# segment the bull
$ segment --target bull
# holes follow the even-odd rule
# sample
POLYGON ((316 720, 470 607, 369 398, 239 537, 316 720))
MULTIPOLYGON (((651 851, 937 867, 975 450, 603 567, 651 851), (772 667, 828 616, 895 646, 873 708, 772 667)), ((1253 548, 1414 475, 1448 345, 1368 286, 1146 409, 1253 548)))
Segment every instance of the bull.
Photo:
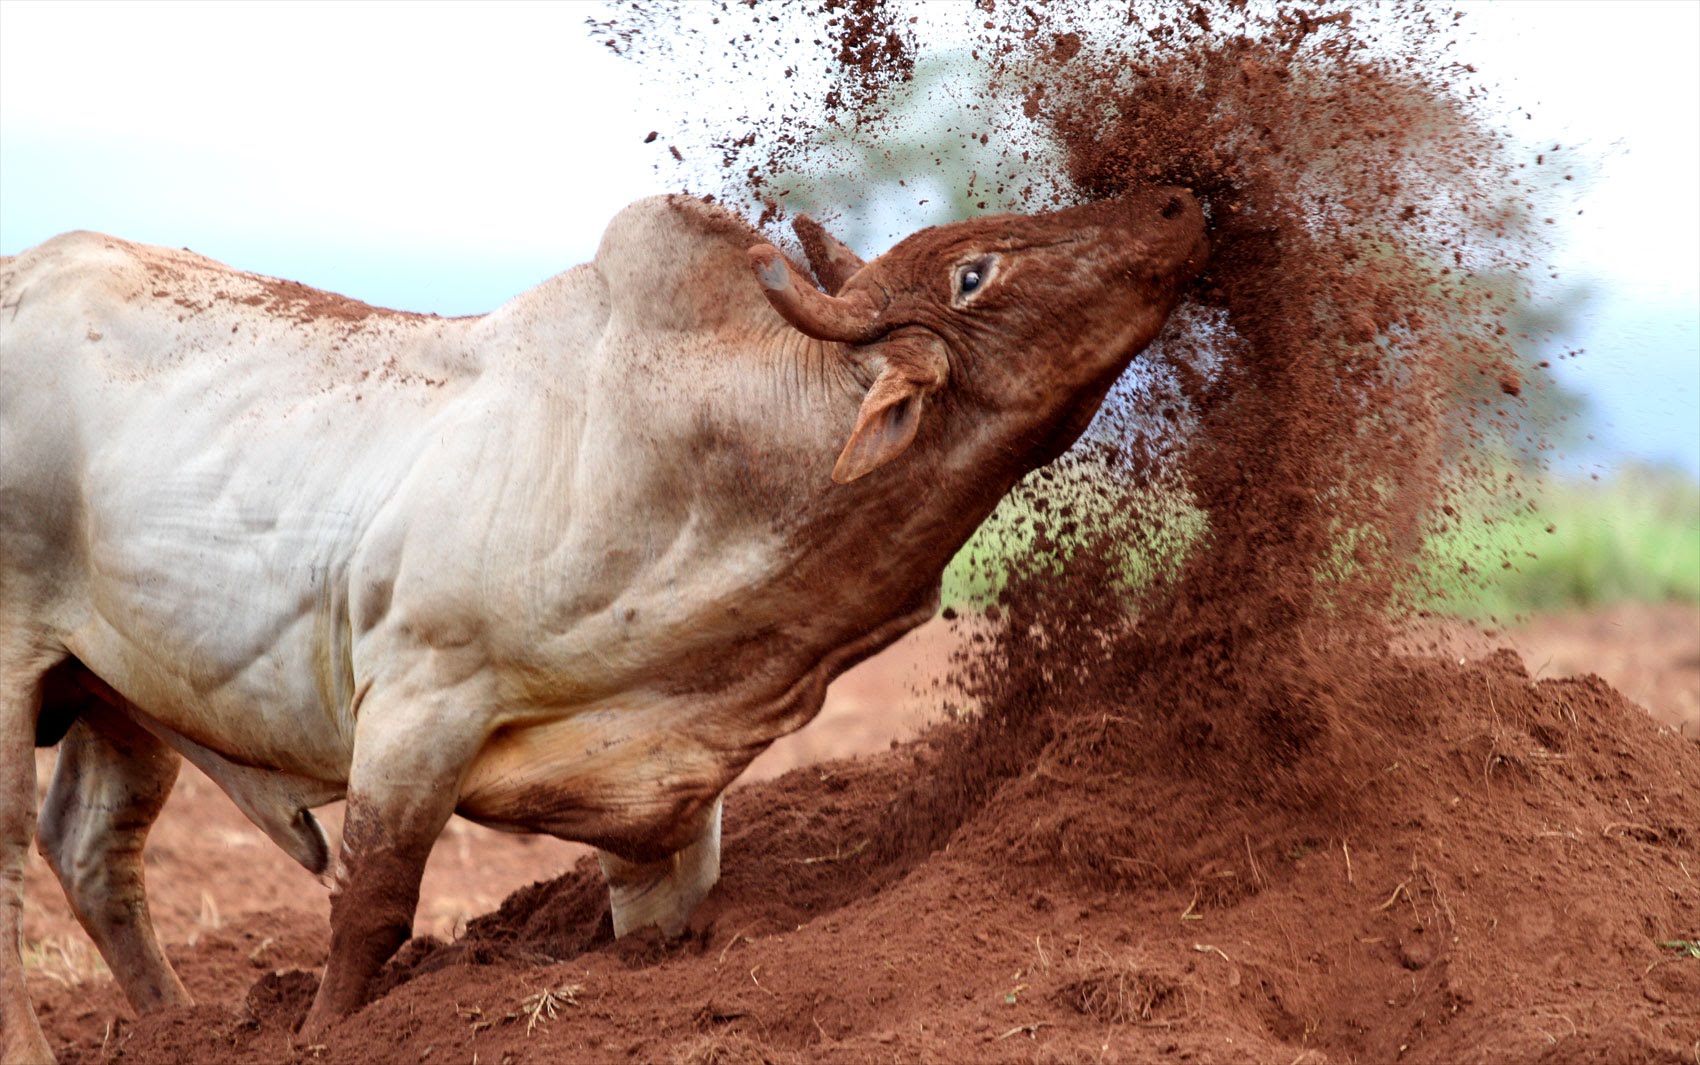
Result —
POLYGON ((386 311, 179 252, 82 232, 59 237, 0 264, 0 1001, 6 1063, 52 1058, 24 989, 19 945, 23 866, 32 835, 132 1006, 140 1012, 189 1002, 150 924, 140 858, 145 836, 187 758, 299 864, 332 881, 330 956, 301 1034, 309 1042, 365 1003, 378 969, 410 934, 425 858, 450 815, 597 847, 618 935, 650 924, 675 935, 718 877, 722 790, 762 749, 816 715, 830 680, 934 614, 945 564, 1021 476, 1061 454, 1085 429, 1115 380, 1156 333, 1207 255, 1204 214, 1187 190, 1163 188, 1038 216, 992 216, 921 231, 866 265, 818 225, 799 219, 798 232, 815 279, 727 210, 681 195, 640 200, 613 218, 594 258, 482 316, 455 320, 386 311), (348 807, 336 857, 311 809, 343 797, 348 807), (57 768, 37 816, 33 746, 58 744, 57 768))

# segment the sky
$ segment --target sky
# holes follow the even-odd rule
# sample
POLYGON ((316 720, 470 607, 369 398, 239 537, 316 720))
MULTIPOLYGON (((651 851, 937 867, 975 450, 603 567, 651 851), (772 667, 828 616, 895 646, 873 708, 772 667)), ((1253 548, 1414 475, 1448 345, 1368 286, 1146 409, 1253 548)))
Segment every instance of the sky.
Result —
MULTIPOLYGON (((445 314, 479 313, 592 255, 604 224, 622 205, 643 195, 674 190, 677 174, 662 154, 686 135, 672 84, 598 44, 586 27, 592 4, 43 3, 0 2, 0 254, 13 254, 67 229, 95 229, 138 241, 190 248, 245 269, 293 279, 380 305, 445 314)), ((1589 292, 1568 347, 1584 349, 1554 371, 1587 396, 1586 443, 1556 462, 1561 473, 1592 473, 1635 461, 1675 465, 1700 478, 1700 4, 1671 0, 1608 2, 1463 3, 1472 33, 1459 56, 1478 65, 1525 142, 1563 144, 1586 177, 1557 225, 1553 293, 1577 283, 1589 292)), ((724 104, 744 106, 767 82, 760 70, 729 73, 724 104)), ((926 24, 950 22, 952 8, 929 4, 926 24)))

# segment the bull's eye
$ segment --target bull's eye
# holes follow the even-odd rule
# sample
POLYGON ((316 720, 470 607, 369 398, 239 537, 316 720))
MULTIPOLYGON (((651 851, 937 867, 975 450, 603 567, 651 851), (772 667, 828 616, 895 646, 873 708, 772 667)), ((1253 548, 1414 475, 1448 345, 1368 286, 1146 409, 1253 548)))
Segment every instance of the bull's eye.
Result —
POLYGON ((982 287, 989 275, 991 267, 991 258, 987 257, 962 269, 958 281, 958 296, 966 296, 972 294, 982 287))

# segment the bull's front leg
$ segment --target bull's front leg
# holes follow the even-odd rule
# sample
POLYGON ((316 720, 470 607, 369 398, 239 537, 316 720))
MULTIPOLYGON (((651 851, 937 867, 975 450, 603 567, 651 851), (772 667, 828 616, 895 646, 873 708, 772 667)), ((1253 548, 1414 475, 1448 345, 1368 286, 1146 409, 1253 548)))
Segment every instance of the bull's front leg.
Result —
POLYGON ((690 916, 719 879, 720 865, 720 837, 723 797, 719 796, 700 812, 701 822, 692 842, 662 860, 645 863, 631 862, 605 851, 598 851, 599 862, 609 887, 612 921, 616 937, 653 924, 669 937, 682 933, 690 916))
POLYGON ((329 1027, 366 1004, 378 970, 410 936, 424 867, 432 846, 455 808, 462 778, 483 740, 483 716, 469 703, 448 693, 420 699, 400 711, 369 698, 358 719, 346 814, 332 895, 330 951, 323 980, 299 1035, 308 1046, 320 1042, 329 1027))

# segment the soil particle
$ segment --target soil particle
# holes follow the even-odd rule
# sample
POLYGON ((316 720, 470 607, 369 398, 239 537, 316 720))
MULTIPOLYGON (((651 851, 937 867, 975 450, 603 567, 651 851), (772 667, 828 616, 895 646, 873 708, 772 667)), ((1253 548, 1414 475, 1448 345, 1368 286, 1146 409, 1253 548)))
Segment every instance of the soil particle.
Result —
POLYGON ((267 974, 249 988, 244 1003, 247 1013, 257 1025, 296 1031, 305 1017, 320 982, 316 974, 297 969, 275 971, 267 974))
POLYGON ((262 306, 275 316, 302 322, 327 320, 340 323, 357 324, 375 317, 406 319, 432 319, 438 316, 375 307, 344 296, 312 288, 296 282, 249 274, 249 278, 259 286, 260 292, 245 297, 235 298, 234 302, 255 306, 262 306))

